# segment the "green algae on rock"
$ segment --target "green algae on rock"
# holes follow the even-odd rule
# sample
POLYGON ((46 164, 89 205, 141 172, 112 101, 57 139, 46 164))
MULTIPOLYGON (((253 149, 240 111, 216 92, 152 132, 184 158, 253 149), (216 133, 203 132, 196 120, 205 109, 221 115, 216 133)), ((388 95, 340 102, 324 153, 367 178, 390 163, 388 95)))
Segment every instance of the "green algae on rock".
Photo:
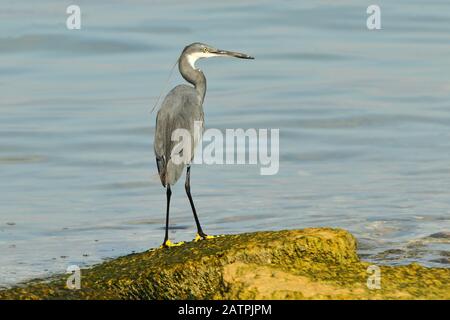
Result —
POLYGON ((225 236, 198 242, 190 242, 178 247, 151 250, 118 258, 82 271, 81 290, 70 290, 66 288, 67 275, 58 275, 46 280, 35 281, 10 289, 0 291, 0 299, 450 299, 450 268, 426 268, 416 264, 405 266, 381 266, 381 289, 368 289, 367 284, 369 263, 360 261, 356 252, 356 242, 353 236, 344 230, 325 228, 310 228, 302 230, 289 230, 273 232, 260 232, 225 236))

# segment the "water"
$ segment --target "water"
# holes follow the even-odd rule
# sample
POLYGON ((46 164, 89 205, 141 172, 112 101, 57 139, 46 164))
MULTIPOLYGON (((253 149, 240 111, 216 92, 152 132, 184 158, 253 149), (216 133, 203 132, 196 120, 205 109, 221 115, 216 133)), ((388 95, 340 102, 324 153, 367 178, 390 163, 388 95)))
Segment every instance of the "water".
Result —
MULTIPOLYGON (((450 4, 447 0, 421 1, 381 1, 383 30, 374 32, 366 30, 366 7, 373 3, 348 0, 335 4, 330 1, 260 1, 244 0, 223 2, 197 1, 195 5, 179 1, 77 1, 82 10, 82 31, 70 31, 65 28, 66 8, 72 1, 43 0, 33 5, 15 1, 3 1, 0 5, 0 195, 0 285, 7 286, 30 278, 65 271, 70 264, 89 265, 105 259, 160 245, 163 235, 165 195, 157 177, 152 145, 155 116, 148 114, 183 46, 198 40, 224 49, 237 50, 256 56, 256 61, 215 59, 199 62, 209 81, 205 107, 206 125, 211 128, 280 128, 280 172, 274 176, 260 176, 258 166, 194 166, 192 170, 192 190, 205 231, 214 234, 320 226, 344 227, 358 237, 362 258, 382 264, 402 264, 416 261, 428 266, 448 267, 449 238, 428 235, 450 231, 450 45, 450 4)), ((174 187, 171 239, 190 240, 196 232, 182 182, 174 187)), ((177 74, 169 85, 182 82, 177 74)))

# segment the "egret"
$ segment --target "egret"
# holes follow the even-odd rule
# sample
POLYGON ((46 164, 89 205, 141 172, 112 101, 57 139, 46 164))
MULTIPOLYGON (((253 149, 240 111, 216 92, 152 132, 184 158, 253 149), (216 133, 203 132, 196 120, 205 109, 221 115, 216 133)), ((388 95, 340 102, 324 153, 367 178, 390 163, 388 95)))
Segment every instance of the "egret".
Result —
POLYGON ((166 191, 166 218, 165 235, 162 247, 169 247, 179 245, 170 241, 168 233, 169 225, 169 213, 171 194, 171 187, 178 181, 186 166, 185 190, 191 206, 197 229, 196 241, 211 238, 204 233, 200 224, 191 194, 190 187, 190 164, 194 156, 195 149, 200 141, 194 138, 189 154, 192 155, 188 163, 178 163, 172 159, 177 141, 172 141, 172 131, 179 129, 186 130, 194 137, 194 124, 201 123, 202 131, 204 127, 204 117, 203 106, 206 90, 206 78, 202 71, 195 66, 196 61, 203 58, 220 57, 232 57, 244 59, 255 59, 250 56, 242 53, 223 50, 201 43, 192 43, 184 48, 178 60, 179 71, 183 78, 192 85, 182 84, 175 87, 166 95, 157 114, 154 141, 154 149, 159 176, 162 184, 166 191))

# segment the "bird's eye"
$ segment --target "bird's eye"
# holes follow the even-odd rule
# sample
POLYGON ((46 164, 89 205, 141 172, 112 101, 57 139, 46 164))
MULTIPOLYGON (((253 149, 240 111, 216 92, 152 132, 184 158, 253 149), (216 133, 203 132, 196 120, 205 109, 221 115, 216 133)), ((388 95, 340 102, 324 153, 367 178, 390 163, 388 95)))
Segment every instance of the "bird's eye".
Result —
POLYGON ((204 53, 208 53, 208 48, 204 47, 203 50, 204 53))

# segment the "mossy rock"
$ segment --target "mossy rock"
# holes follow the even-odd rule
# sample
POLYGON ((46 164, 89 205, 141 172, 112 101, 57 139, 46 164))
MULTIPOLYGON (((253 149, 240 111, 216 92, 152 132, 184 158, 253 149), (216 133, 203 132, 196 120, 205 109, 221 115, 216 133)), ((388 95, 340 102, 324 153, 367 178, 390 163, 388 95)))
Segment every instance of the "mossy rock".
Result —
POLYGON ((416 264, 405 266, 380 266, 381 276, 381 289, 368 289, 367 284, 369 263, 359 261, 356 251, 356 242, 353 236, 345 230, 325 228, 310 228, 302 230, 290 230, 274 232, 260 232, 226 236, 195 242, 190 242, 178 247, 152 250, 122 257, 82 270, 81 290, 71 290, 65 287, 68 275, 58 275, 46 280, 36 280, 14 288, 0 291, 0 299, 450 299, 450 268, 426 268, 416 264))

